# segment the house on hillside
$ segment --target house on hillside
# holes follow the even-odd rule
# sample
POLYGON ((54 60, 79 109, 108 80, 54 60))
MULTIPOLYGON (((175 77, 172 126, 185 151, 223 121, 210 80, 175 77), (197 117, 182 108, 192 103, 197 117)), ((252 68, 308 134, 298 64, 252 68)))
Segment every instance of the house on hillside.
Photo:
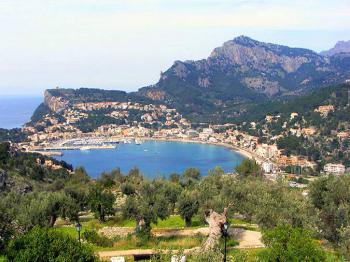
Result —
POLYGON ((324 172, 328 174, 341 175, 343 175, 345 172, 345 166, 341 164, 340 164, 329 163, 324 166, 324 172))

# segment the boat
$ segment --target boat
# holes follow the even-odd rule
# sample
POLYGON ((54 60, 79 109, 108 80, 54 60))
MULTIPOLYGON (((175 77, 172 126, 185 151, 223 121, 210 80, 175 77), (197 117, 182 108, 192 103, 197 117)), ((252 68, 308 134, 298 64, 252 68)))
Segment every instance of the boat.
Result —
POLYGON ((79 149, 83 151, 89 150, 92 148, 88 146, 84 146, 79 149))
POLYGON ((131 142, 132 141, 128 139, 124 139, 123 142, 125 144, 130 144, 131 142))
POLYGON ((137 145, 141 145, 142 143, 142 141, 137 139, 135 139, 135 144, 137 145))

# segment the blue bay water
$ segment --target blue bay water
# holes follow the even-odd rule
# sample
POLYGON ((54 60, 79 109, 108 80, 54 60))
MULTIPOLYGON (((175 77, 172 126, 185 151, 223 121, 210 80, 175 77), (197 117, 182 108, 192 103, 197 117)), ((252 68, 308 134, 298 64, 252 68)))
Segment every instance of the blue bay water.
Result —
POLYGON ((43 97, 30 97, 20 96, 16 97, 10 96, 0 96, 0 128, 4 128, 8 129, 20 127, 29 121, 34 111, 40 104, 43 101, 43 97))
POLYGON ((84 166, 91 177, 95 178, 105 171, 110 171, 115 168, 119 167, 123 173, 127 173, 132 167, 138 167, 147 178, 167 177, 174 172, 181 174, 187 168, 192 167, 199 168, 202 175, 206 175, 209 170, 219 166, 226 172, 232 172, 237 164, 238 166, 245 157, 227 148, 218 146, 193 143, 172 142, 146 141, 140 145, 130 144, 119 144, 116 149, 110 149, 82 151, 81 150, 63 151, 64 155, 60 157, 56 157, 56 159, 65 161, 73 165, 74 168, 84 166))

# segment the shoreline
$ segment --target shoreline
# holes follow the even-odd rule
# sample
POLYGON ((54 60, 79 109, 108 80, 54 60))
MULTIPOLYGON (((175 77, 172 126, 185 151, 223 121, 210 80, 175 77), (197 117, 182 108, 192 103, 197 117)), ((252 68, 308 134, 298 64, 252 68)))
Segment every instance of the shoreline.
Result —
POLYGON ((252 152, 250 152, 246 150, 229 144, 223 143, 219 143, 200 141, 196 140, 184 139, 178 139, 174 138, 169 139, 159 138, 152 138, 146 137, 148 138, 141 138, 142 140, 149 141, 153 141, 170 142, 174 142, 191 143, 195 143, 209 145, 219 146, 224 147, 230 149, 243 156, 244 157, 251 159, 256 159, 263 160, 263 159, 252 152))
MULTIPOLYGON (((174 138, 165 138, 143 137, 113 137, 113 136, 109 138, 111 138, 117 140, 121 140, 118 142, 122 142, 122 140, 129 139, 135 139, 145 141, 151 141, 170 142, 193 143, 195 143, 207 145, 219 146, 224 147, 233 151, 238 154, 246 158, 253 159, 254 159, 259 162, 265 162, 266 160, 261 157, 250 151, 230 144, 219 142, 215 143, 215 142, 204 141, 188 139, 174 138)), ((51 147, 47 147, 45 148, 38 149, 34 150, 38 153, 44 152, 42 154, 46 154, 51 151, 56 151, 55 153, 59 153, 57 151, 58 151, 62 154, 64 154, 60 151, 63 150, 63 147, 59 148, 51 147)), ((70 148, 64 148, 64 150, 81 150, 81 148, 79 147, 74 147, 70 148)), ((101 147, 96 147, 92 149, 111 149, 106 147, 101 146, 101 147)))

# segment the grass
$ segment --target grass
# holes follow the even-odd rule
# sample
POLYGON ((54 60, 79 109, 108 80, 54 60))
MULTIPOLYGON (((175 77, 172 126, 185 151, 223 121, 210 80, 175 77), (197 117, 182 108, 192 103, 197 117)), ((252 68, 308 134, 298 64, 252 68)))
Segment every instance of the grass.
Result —
MULTIPOLYGON (((158 237, 153 237, 147 241, 142 241, 132 235, 118 238, 113 239, 113 247, 103 247, 93 244, 89 244, 94 251, 122 250, 137 249, 153 249, 156 247, 162 249, 186 249, 196 247, 201 245, 203 241, 203 236, 186 236, 158 237)), ((129 227, 134 228, 136 224, 134 220, 124 220, 119 217, 115 217, 108 219, 108 221, 102 223, 93 217, 85 217, 81 219, 82 229, 81 235, 87 230, 98 230, 104 227, 111 227, 115 226, 120 227, 129 227)), ((178 215, 174 215, 164 220, 159 220, 157 224, 152 224, 152 229, 159 230, 180 230, 186 228, 184 220, 178 215)), ((74 226, 65 221, 59 221, 59 222, 55 229, 56 230, 77 239, 78 235, 74 226)), ((257 230, 245 221, 237 219, 231 219, 230 222, 232 227, 243 227, 252 230, 257 230)), ((205 226, 198 216, 193 219, 191 228, 197 228, 203 226, 205 226)), ((232 246, 236 244, 232 242, 232 246)))
POLYGON ((229 219, 230 224, 233 225, 245 225, 250 224, 250 223, 241 219, 240 219, 233 218, 229 219))
POLYGON ((240 257, 242 261, 249 262, 253 262, 257 261, 256 259, 259 253, 265 249, 263 248, 259 248, 255 249, 243 249, 237 250, 239 249, 233 249, 228 251, 228 256, 240 257))
MULTIPOLYGON (((125 220, 119 217, 114 217, 110 218, 105 222, 101 222, 96 219, 92 217, 81 219, 81 221, 83 228, 93 229, 97 230, 104 227, 114 227, 112 226, 121 227, 128 227, 135 228, 136 224, 135 220, 129 219, 125 220)), ((151 225, 153 229, 182 229, 186 228, 185 221, 178 215, 173 215, 168 218, 164 220, 158 220, 157 224, 153 224, 151 225)), ((256 230, 253 225, 246 221, 239 219, 230 219, 229 221, 232 227, 241 227, 250 230, 256 230)), ((192 219, 192 224, 189 228, 195 228, 207 226, 201 221, 199 216, 197 216, 192 219)), ((58 227, 70 225, 67 221, 62 220, 58 222, 58 227)))
MULTIPOLYGON (((172 215, 174 216, 170 216, 168 219, 164 220, 158 220, 158 222, 156 225, 152 225, 152 228, 159 229, 165 228, 168 229, 182 229, 186 227, 185 222, 181 217, 177 215, 172 215)), ((195 228, 200 227, 205 225, 203 224, 202 224, 199 218, 200 217, 195 217, 192 219, 192 223, 190 227, 188 228, 195 228)))
MULTIPOLYGON (((174 215, 164 220, 158 220, 157 224, 153 224, 151 225, 153 229, 183 229, 186 227, 185 222, 179 215, 174 215)), ((127 227, 135 227, 136 223, 135 220, 123 220, 115 223, 114 226, 127 227)), ((201 226, 205 226, 201 222, 198 216, 192 219, 192 225, 188 228, 196 228, 201 226)))
POLYGON ((165 237, 153 237, 146 241, 142 241, 135 237, 136 236, 132 236, 128 238, 123 238, 115 242, 113 246, 114 250, 118 250, 141 249, 153 249, 156 247, 159 249, 167 249, 171 250, 176 249, 186 249, 196 247, 201 245, 203 238, 194 236, 195 237, 183 237, 179 236, 165 237))
MULTIPOLYGON (((103 247, 99 246, 89 243, 89 244, 94 251, 122 250, 137 249, 153 249, 154 247, 158 247, 162 249, 179 249, 192 248, 198 246, 203 242, 203 238, 198 236, 188 237, 177 236, 167 237, 152 237, 147 241, 142 241, 134 236, 128 236, 115 239, 112 247, 103 247)), ((55 230, 70 236, 77 239, 78 235, 74 227, 70 226, 66 226, 62 227, 56 227, 55 230)), ((91 227, 89 228, 83 226, 81 233, 82 235, 86 229, 92 229, 91 227)))

